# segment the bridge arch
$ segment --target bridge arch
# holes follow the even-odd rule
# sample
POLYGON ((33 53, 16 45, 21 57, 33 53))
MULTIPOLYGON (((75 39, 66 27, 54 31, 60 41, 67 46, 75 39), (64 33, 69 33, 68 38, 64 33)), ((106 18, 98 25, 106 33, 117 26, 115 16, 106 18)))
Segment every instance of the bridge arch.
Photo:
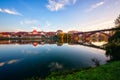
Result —
POLYGON ((112 29, 107 29, 97 30, 84 32, 78 32, 76 35, 78 36, 78 40, 81 42, 89 42, 91 40, 91 36, 95 35, 96 33, 100 33, 100 35, 98 37, 97 35, 95 36, 97 41, 97 39, 100 40, 98 38, 102 36, 103 38, 104 36, 105 41, 108 41, 108 38, 112 36, 112 34, 113 36, 116 30, 120 30, 120 28, 110 28, 112 29), (104 33, 107 31, 109 33, 104 33))
POLYGON ((110 36, 110 35, 104 32, 96 32, 88 34, 86 38, 87 38, 91 41, 108 41, 108 39, 110 36), (98 33, 98 34, 97 35, 97 33, 98 33))

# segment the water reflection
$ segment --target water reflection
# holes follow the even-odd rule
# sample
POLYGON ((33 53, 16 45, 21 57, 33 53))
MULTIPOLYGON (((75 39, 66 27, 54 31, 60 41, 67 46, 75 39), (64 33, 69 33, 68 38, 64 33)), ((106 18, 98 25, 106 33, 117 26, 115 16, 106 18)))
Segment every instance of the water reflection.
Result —
POLYGON ((20 61, 21 60, 15 59, 8 61, 7 64, 12 64, 20 61))
POLYGON ((16 63, 20 61, 19 59, 15 59, 7 61, 3 62, 0 62, 0 67, 4 66, 5 64, 9 64, 8 65, 16 63))
POLYGON ((90 59, 94 62, 95 65, 93 66, 100 66, 100 60, 96 59, 98 58, 92 58, 94 59, 90 59))
POLYGON ((22 50, 22 53, 29 54, 39 54, 41 52, 29 50, 22 50))
MULTIPOLYGON (((70 45, 77 45, 77 44, 84 45, 84 46, 95 47, 95 48, 99 48, 102 49, 102 47, 101 46, 98 46, 91 43, 81 43, 79 41, 76 41, 71 39, 67 41, 63 39, 63 40, 58 40, 57 42, 56 40, 48 39, 48 40, 0 40, 0 45, 4 45, 4 44, 7 44, 8 45, 8 44, 13 44, 13 45, 26 45, 26 44, 30 44, 33 45, 34 47, 38 47, 39 45, 45 45, 45 44, 56 44, 57 46, 61 46, 66 43, 70 45)), ((101 42, 100 42, 101 43, 101 42)), ((101 44, 102 45, 102 44, 101 44)))
POLYGON ((58 70, 63 68, 63 65, 57 62, 53 62, 47 67, 49 67, 51 71, 58 70))
POLYGON ((27 40, 14 40, 10 41, 0 41, 0 80, 24 80, 24 78, 26 78, 34 76, 39 76, 43 78, 47 76, 50 73, 57 70, 64 70, 79 69, 83 68, 92 67, 98 66, 106 63, 107 58, 104 50, 94 48, 81 45, 76 42, 72 41, 68 43, 67 42, 63 43, 65 41, 59 42, 61 41, 54 41, 50 40, 42 41, 35 40, 37 41, 27 40), (17 43, 17 47, 16 45, 17 43), (31 46, 32 45, 34 46, 31 46))
POLYGON ((4 62, 0 62, 0 67, 4 66, 5 63, 4 62))

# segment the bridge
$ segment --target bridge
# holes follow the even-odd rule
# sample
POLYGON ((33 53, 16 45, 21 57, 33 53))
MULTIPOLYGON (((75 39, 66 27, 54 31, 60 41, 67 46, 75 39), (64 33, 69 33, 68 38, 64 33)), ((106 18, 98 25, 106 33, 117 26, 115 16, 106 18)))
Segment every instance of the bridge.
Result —
POLYGON ((74 33, 74 39, 78 39, 82 42, 91 42, 94 41, 92 42, 97 41, 106 41, 107 42, 109 37, 110 37, 116 32, 114 31, 120 30, 120 28, 112 28, 110 29, 106 29, 98 30, 90 31, 82 32, 74 33))

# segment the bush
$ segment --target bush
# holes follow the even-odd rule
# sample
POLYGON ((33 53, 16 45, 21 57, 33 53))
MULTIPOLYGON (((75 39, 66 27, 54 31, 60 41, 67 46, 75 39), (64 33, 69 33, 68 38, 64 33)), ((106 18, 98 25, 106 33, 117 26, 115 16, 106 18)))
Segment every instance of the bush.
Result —
POLYGON ((109 38, 108 43, 106 46, 106 55, 109 56, 111 57, 109 58, 113 61, 114 60, 120 60, 120 31, 118 29, 113 36, 109 38))

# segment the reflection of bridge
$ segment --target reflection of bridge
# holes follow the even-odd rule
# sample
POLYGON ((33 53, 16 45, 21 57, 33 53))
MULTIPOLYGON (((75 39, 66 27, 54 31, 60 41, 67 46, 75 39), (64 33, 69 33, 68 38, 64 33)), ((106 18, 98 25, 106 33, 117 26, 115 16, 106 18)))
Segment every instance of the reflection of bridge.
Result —
POLYGON ((120 28, 112 28, 110 29, 97 30, 93 31, 81 32, 79 32, 74 34, 74 39, 79 38, 80 41, 81 39, 81 42, 85 42, 98 41, 108 41, 108 38, 112 36, 116 30, 120 30, 120 28))
MULTIPOLYGON (((5 44, 10 45, 8 44, 17 45, 25 45, 30 44, 34 46, 35 47, 39 45, 52 44, 56 44, 57 46, 61 46, 65 43, 63 43, 52 41, 46 41, 48 42, 41 41, 27 40, 20 40, 22 41, 18 40, 2 40, 1 42, 0 40, 0 45, 5 45, 3 44, 7 45, 5 44)), ((81 45, 91 47, 100 49, 104 49, 103 46, 97 46, 93 44, 89 43, 84 43, 75 42, 71 43, 68 43, 68 45, 81 45)))
POLYGON ((77 44, 90 47, 94 48, 103 49, 104 49, 104 45, 100 46, 95 45, 90 43, 78 43, 80 42, 76 43, 77 44))

